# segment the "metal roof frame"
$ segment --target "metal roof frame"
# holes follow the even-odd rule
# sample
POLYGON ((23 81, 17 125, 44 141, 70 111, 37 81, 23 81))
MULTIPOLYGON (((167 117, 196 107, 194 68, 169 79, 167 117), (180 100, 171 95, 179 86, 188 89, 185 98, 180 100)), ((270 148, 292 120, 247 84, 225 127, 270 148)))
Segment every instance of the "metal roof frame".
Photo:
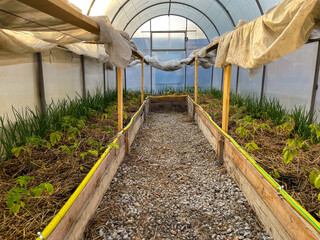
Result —
POLYGON ((191 8, 199 12, 208 19, 211 24, 212 24, 219 36, 221 35, 218 29, 211 19, 203 12, 200 10, 191 5, 184 3, 178 2, 169 1, 165 2, 161 2, 153 4, 145 8, 138 12, 131 18, 123 29, 124 32, 128 26, 132 21, 135 18, 143 12, 148 9, 155 6, 163 4, 178 4, 186 6, 191 8))

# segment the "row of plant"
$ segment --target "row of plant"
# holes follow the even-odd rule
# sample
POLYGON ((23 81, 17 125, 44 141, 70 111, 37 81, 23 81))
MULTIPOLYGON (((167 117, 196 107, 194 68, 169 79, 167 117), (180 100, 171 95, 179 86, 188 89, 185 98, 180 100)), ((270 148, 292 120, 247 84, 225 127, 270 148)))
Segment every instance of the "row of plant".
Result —
MULTIPOLYGON (((273 99, 249 97, 243 98, 231 93, 230 100, 230 113, 229 132, 255 159, 258 162, 282 185, 284 185, 291 195, 315 217, 320 220, 319 204, 320 194, 318 190, 320 187, 320 167, 319 163, 320 155, 320 128, 314 113, 310 113, 304 108, 295 108, 289 112, 282 106, 277 99, 273 99)), ((198 97, 201 105, 212 117, 219 124, 221 124, 222 112, 222 102, 223 92, 214 89, 200 92, 198 97)))
MULTIPOLYGON (((103 94, 99 93, 92 95, 88 94, 86 99, 81 98, 53 103, 49 106, 45 115, 41 115, 39 111, 32 111, 28 109, 25 114, 21 114, 14 110, 15 122, 1 117, 1 142, 5 145, 3 149, 4 157, 2 163, 2 170, 0 174, 0 188, 3 194, 0 198, 2 211, 0 236, 6 239, 27 239, 35 237, 36 229, 43 229, 76 188, 97 160, 99 155, 108 147, 119 147, 110 144, 117 130, 117 111, 116 92, 111 92, 103 94)), ((140 104, 140 92, 124 91, 124 124, 128 123, 130 117, 137 111, 140 104)))

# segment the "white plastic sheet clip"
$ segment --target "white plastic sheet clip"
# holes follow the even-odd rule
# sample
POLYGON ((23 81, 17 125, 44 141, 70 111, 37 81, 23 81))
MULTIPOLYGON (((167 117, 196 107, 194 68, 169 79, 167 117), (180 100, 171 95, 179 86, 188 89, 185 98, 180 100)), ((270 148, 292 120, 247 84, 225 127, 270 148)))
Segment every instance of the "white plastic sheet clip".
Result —
POLYGON ((37 234, 40 239, 43 240, 44 240, 44 237, 43 237, 41 232, 38 232, 37 234))
POLYGON ((285 188, 284 187, 283 185, 281 186, 279 186, 278 191, 278 195, 281 196, 281 190, 285 188))

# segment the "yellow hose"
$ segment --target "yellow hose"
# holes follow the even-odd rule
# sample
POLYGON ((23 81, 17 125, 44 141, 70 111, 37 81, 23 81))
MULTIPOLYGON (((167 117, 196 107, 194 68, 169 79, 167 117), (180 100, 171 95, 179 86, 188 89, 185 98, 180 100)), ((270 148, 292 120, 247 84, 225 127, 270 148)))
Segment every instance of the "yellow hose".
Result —
POLYGON ((211 117, 201 106, 194 102, 194 100, 188 96, 189 99, 197 106, 202 110, 212 123, 223 135, 231 141, 234 145, 251 163, 276 190, 279 191, 284 198, 302 217, 306 220, 320 233, 320 223, 312 216, 298 203, 284 190, 282 188, 264 169, 259 166, 256 162, 235 140, 224 131, 213 121, 211 117))
MULTIPOLYGON (((280 186, 276 181, 257 164, 255 160, 250 157, 246 151, 242 149, 236 141, 219 127, 212 119, 208 113, 204 111, 202 107, 194 102, 190 96, 186 95, 165 95, 163 96, 150 96, 150 98, 159 97, 187 97, 197 106, 202 110, 216 128, 232 142, 235 146, 254 166, 267 180, 275 189, 279 191, 286 201, 292 206, 320 233, 320 223, 316 220, 283 189, 280 186)), ((58 224, 72 205, 86 185, 109 152, 111 147, 108 147, 86 176, 78 187, 75 191, 60 210, 46 227, 41 234, 42 238, 38 237, 37 240, 47 239, 48 237, 58 224)), ((146 101, 149 97, 148 96, 139 109, 134 115, 131 119, 128 125, 123 129, 119 132, 122 134, 131 126, 134 119, 144 106, 146 101)), ((116 144, 120 136, 118 135, 116 139, 112 143, 116 144)))
MULTIPOLYGON (((37 240, 41 240, 49 238, 48 237, 58 224, 70 208, 84 188, 93 175, 109 152, 111 148, 108 145, 108 147, 91 169, 72 195, 71 196, 60 210, 45 228, 37 239, 37 240)), ((146 99, 140 107, 138 111, 135 113, 126 127, 120 131, 120 136, 118 133, 118 135, 112 143, 116 144, 122 134, 131 126, 134 119, 144 106, 147 99, 146 97, 146 99)))

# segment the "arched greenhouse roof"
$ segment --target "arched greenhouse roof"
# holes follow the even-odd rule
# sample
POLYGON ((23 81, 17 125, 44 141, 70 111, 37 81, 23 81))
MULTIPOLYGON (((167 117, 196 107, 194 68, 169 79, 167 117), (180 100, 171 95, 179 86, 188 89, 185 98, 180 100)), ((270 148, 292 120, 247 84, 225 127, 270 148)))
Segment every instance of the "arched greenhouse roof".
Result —
POLYGON ((250 21, 262 15, 265 11, 278 3, 278 0, 190 0, 119 0, 115 1, 107 0, 97 0, 81 1, 71 0, 71 2, 80 8, 84 14, 88 13, 93 16, 105 15, 109 17, 114 27, 128 32, 130 36, 145 22, 157 16, 169 14, 185 17, 196 23, 205 33, 210 39, 223 34, 233 29, 237 24, 239 20, 246 20, 250 21))

